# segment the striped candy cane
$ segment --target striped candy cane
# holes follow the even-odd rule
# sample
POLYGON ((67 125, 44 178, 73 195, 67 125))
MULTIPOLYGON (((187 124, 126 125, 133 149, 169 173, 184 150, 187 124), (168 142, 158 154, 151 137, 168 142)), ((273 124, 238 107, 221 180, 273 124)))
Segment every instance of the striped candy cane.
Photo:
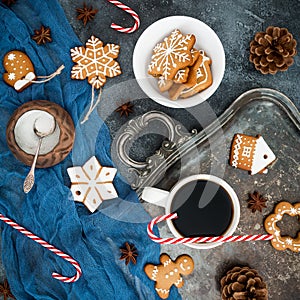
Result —
POLYGON ((72 277, 66 277, 59 274, 55 272, 52 273, 52 277, 63 282, 70 283, 77 281, 80 277, 82 273, 81 267, 80 266, 77 261, 76 261, 70 256, 61 251, 40 238, 13 221, 2 214, 0 214, 0 220, 1 220, 12 227, 20 232, 29 238, 40 244, 40 245, 66 260, 74 266, 76 270, 76 274, 72 277))
POLYGON ((168 238, 162 238, 158 237, 153 233, 153 229, 154 225, 158 223, 163 221, 170 220, 178 218, 177 213, 172 213, 165 215, 156 217, 148 224, 147 228, 148 236, 155 242, 161 244, 179 244, 198 243, 221 242, 227 242, 250 241, 262 241, 271 240, 273 237, 273 235, 248 235, 228 236, 206 237, 196 237, 186 238, 182 237, 168 238))
POLYGON ((114 0, 108 0, 108 1, 124 11, 131 15, 135 22, 134 26, 126 28, 120 26, 114 23, 111 24, 111 28, 115 29, 117 31, 124 33, 132 33, 138 29, 140 25, 140 19, 137 13, 134 11, 129 7, 123 4, 122 2, 114 0))

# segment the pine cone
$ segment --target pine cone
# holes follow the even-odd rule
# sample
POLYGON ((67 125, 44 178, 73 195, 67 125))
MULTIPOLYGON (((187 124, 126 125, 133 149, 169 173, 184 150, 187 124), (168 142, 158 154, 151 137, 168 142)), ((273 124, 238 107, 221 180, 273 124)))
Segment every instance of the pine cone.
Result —
POLYGON ((221 279, 221 288, 222 300, 268 300, 268 293, 266 284, 263 280, 258 274, 257 271, 248 267, 234 267, 232 270, 228 271, 226 275, 221 279))
POLYGON ((250 61, 254 63, 256 69, 260 71, 263 74, 276 74, 278 70, 281 71, 285 71, 293 64, 294 60, 293 57, 297 54, 296 47, 297 43, 293 36, 286 28, 282 28, 271 26, 266 29, 266 32, 258 32, 250 43, 250 61))

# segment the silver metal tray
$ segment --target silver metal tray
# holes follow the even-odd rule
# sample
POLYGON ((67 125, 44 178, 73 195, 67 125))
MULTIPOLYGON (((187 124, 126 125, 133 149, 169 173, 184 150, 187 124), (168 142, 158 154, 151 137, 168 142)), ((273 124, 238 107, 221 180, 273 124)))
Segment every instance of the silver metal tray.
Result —
MULTIPOLYGON (((234 189, 239 197, 241 208, 241 218, 235 234, 252 234, 265 233, 263 223, 265 218, 273 211, 275 204, 283 200, 293 203, 300 202, 300 116, 299 112, 290 100, 284 95, 274 90, 268 89, 253 89, 239 96, 222 115, 198 133, 182 133, 178 124, 167 116, 158 112, 150 112, 136 120, 132 120, 119 138, 117 144, 120 162, 125 166, 122 170, 131 169, 131 177, 124 171, 124 175, 140 195, 144 186, 154 186, 168 190, 181 178, 200 173, 213 174, 226 180, 234 189), (278 159, 266 175, 259 174, 252 176, 245 171, 232 168, 228 163, 231 141, 235 133, 242 133, 253 135, 261 134, 274 152, 278 159), (129 157, 126 147, 130 144, 136 135, 140 134, 151 121, 157 121, 167 128, 167 134, 169 138, 156 153, 144 162, 136 162, 129 157), (252 213, 247 206, 248 194, 257 191, 267 198, 267 206, 262 213, 258 212, 252 213)), ((204 299, 220 299, 220 279, 228 269, 236 265, 247 265, 258 270, 268 285, 269 299, 287 300, 299 298, 300 288, 300 260, 299 253, 288 251, 276 251, 269 242, 240 242, 238 243, 228 243, 213 249, 205 250, 199 250, 191 249, 183 245, 162 245, 162 251, 170 254, 172 258, 184 253, 191 255, 195 262, 195 272, 186 279, 185 285, 180 291, 184 299, 194 299, 195 294, 204 299)), ((300 224, 296 217, 283 218, 280 226, 282 233, 294 236, 300 229, 300 224)), ((143 203, 146 210, 153 216, 164 214, 163 209, 147 203, 143 203)), ((166 225, 160 222, 159 227, 161 236, 166 237, 172 236, 166 225)))

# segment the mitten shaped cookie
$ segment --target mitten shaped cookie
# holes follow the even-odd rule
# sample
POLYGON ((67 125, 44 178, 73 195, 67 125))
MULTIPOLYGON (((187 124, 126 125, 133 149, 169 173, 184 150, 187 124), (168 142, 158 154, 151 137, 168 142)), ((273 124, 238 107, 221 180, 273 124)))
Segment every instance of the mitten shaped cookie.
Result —
POLYGON ((162 299, 166 299, 169 295, 170 289, 173 284, 178 288, 182 287, 184 284, 183 277, 182 279, 181 275, 186 275, 191 274, 194 268, 194 264, 193 260, 190 256, 186 255, 182 255, 178 257, 175 261, 172 261, 168 254, 162 254, 160 257, 161 264, 157 265, 149 264, 145 265, 144 270, 146 274, 151 280, 155 281, 155 289, 158 294, 162 299))
POLYGON ((4 57, 3 61, 3 65, 6 71, 3 75, 3 80, 17 91, 20 92, 30 85, 32 84, 32 80, 35 80, 36 76, 34 72, 34 68, 32 63, 30 59, 26 54, 18 50, 14 50, 7 53, 4 57))

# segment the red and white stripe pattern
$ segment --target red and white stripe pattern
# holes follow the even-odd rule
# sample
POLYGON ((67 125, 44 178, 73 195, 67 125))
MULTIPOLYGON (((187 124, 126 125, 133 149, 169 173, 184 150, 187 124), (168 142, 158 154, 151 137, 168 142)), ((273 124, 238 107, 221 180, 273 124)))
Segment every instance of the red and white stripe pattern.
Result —
POLYGON ((114 23, 111 24, 111 28, 115 29, 117 31, 124 33, 132 33, 138 29, 140 25, 140 19, 137 13, 134 11, 129 7, 123 4, 122 2, 114 0, 108 0, 108 1, 124 11, 131 15, 135 22, 134 26, 126 28, 125 28, 114 23))
POLYGON ((179 237, 165 238, 161 238, 157 236, 153 233, 153 229, 154 225, 158 223, 163 221, 170 220, 178 218, 177 213, 173 213, 165 215, 156 217, 148 224, 147 228, 148 236, 155 242, 161 244, 179 244, 198 243, 221 242, 228 242, 251 241, 262 241, 271 240, 274 236, 269 234, 267 235, 246 235, 228 236, 206 237, 193 237, 189 238, 179 237))
POLYGON ((0 215, 0 220, 1 220, 12 227, 20 232, 29 238, 40 244, 40 245, 66 260, 74 266, 76 270, 76 274, 72 277, 68 277, 62 276, 62 275, 55 272, 52 273, 52 277, 63 282, 67 283, 71 283, 77 281, 80 277, 82 273, 81 267, 80 266, 78 262, 76 261, 70 256, 66 254, 60 250, 56 248, 32 233, 12 220, 8 218, 1 214, 0 215))

